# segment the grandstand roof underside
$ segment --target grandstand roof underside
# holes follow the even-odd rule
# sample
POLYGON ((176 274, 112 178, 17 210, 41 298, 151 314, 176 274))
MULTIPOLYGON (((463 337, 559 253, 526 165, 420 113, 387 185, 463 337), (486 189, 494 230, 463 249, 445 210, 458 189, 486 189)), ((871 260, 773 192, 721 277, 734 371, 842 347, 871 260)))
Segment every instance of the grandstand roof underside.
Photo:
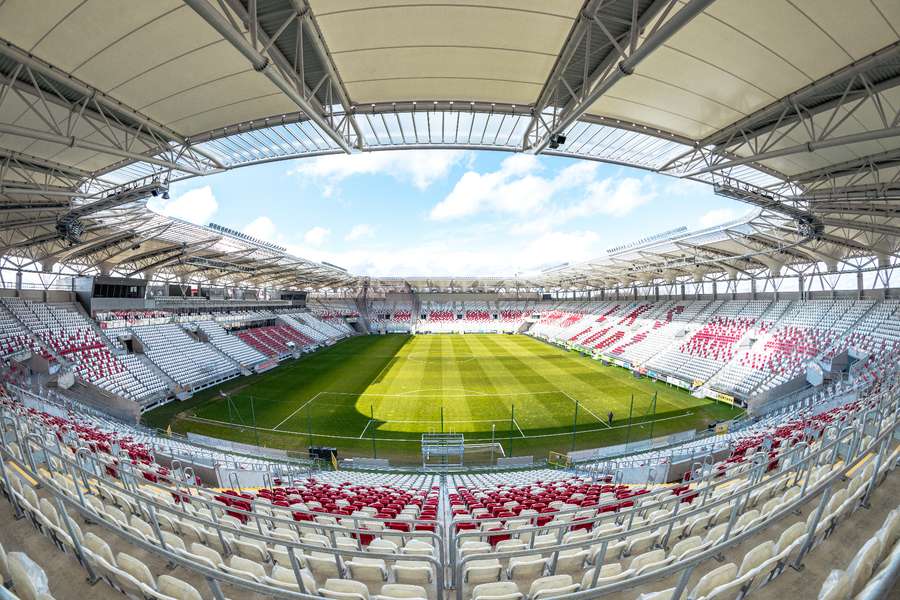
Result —
POLYGON ((529 285, 549 287, 604 286, 714 272, 754 274, 796 264, 822 263, 834 268, 865 255, 890 263, 897 249, 900 216, 900 3, 892 0, 483 0, 476 3, 416 0, 164 0, 122 4, 99 0, 4 0, 0 4, 0 238, 7 266, 64 264, 77 272, 157 273, 290 288, 338 288, 358 285, 354 275, 201 227, 150 214, 142 199, 90 205, 152 181, 167 182, 265 161, 324 154, 402 148, 462 147, 555 154, 617 163, 712 183, 719 192, 759 207, 744 222, 641 247, 531 278, 529 285), (81 242, 71 246, 60 238, 56 224, 75 207, 85 229, 81 242), (558 133, 567 138, 557 149, 549 146, 558 133))

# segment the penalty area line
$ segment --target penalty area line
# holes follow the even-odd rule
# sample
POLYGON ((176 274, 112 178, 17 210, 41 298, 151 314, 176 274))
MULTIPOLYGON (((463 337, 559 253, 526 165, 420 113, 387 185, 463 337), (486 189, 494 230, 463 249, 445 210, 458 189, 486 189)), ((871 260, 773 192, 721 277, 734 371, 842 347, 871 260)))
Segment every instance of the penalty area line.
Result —
POLYGON ((581 403, 574 398, 567 392, 560 390, 563 394, 587 412, 592 416, 600 423, 609 429, 613 428, 609 424, 584 405, 584 403, 581 403))
POLYGON ((518 430, 522 438, 526 438, 527 437, 524 433, 522 429, 519 425, 517 420, 514 417, 512 420, 514 424, 518 430))
POLYGON ((308 405, 312 402, 317 399, 322 392, 319 392, 299 407, 279 423, 271 430, 277 431, 280 427, 308 405))
POLYGON ((359 437, 359 439, 362 439, 370 425, 372 424, 373 420, 369 419, 367 423, 359 437))

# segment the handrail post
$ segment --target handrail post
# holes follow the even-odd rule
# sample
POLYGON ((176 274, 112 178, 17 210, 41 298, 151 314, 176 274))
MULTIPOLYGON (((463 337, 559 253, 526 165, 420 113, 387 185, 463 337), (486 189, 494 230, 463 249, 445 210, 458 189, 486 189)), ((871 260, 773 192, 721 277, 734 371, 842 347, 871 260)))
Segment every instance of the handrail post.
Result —
POLYGON ((205 578, 208 584, 213 597, 216 600, 226 600, 226 599, 221 590, 221 588, 217 580, 211 577, 207 576, 205 578))
MULTIPOLYGON (((0 475, 2 475, 3 483, 10 501, 13 507, 15 519, 19 520, 24 517, 24 513, 16 498, 16 496, 12 487, 7 468, 5 456, 0 455, 0 475)), ((4 440, 2 454, 8 453, 4 440)))
POLYGON ((61 499, 58 496, 56 499, 57 509, 62 519, 65 523, 67 530, 75 550, 78 561, 84 566, 88 573, 88 582, 92 585, 101 579, 95 573, 89 560, 85 558, 83 550, 80 541, 76 535, 73 525, 61 499))
POLYGON ((591 586, 592 588, 596 587, 600 571, 605 561, 605 555, 608 548, 609 540, 607 539, 601 543, 601 548, 598 554, 595 555, 594 564, 594 573, 591 586), (596 558, 599 557, 599 560, 596 558))
POLYGON ((295 550, 293 546, 287 546, 289 560, 300 590, 303 593, 315 593, 315 590, 311 591, 308 591, 302 577, 302 570, 295 554, 295 550))
POLYGON ((860 505, 866 509, 870 508, 870 497, 874 490, 885 454, 886 454, 890 444, 890 437, 886 436, 882 442, 878 452, 875 458, 874 468, 872 476, 860 505))
POLYGON ((678 582, 671 595, 670 600, 680 600, 681 597, 685 589, 692 574, 698 563, 692 563, 686 567, 679 578, 678 582))
POLYGON ((832 494, 833 488, 833 484, 829 484, 823 493, 812 522, 807 529, 806 539, 803 544, 792 566, 796 570, 800 572, 803 568, 802 560, 811 549, 815 539, 815 533, 823 514, 832 494))

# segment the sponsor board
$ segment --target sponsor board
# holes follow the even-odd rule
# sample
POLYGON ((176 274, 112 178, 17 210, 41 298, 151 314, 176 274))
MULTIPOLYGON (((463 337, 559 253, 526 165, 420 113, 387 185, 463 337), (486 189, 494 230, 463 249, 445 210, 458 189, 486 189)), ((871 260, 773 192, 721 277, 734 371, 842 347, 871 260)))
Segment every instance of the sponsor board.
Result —
POLYGON ((675 377, 671 376, 666 376, 665 381, 670 384, 679 387, 683 389, 691 389, 691 385, 687 382, 675 377))
POLYGON ((735 400, 735 397, 710 389, 706 389, 705 392, 706 397, 712 399, 730 404, 734 404, 735 400))

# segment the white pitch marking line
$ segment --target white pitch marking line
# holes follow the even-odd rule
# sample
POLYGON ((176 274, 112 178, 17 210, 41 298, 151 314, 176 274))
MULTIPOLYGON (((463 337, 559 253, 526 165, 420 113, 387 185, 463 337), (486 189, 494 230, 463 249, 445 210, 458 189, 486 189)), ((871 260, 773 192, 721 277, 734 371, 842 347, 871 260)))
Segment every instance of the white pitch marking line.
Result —
POLYGON ((273 428, 273 431, 277 431, 283 424, 289 420, 295 415, 312 402, 317 399, 322 392, 319 392, 298 408, 289 415, 273 428))
POLYGON ((469 390, 470 393, 460 394, 422 394, 415 390, 405 392, 389 394, 369 392, 356 392, 352 393, 329 391, 323 391, 316 394, 325 396, 330 395, 359 397, 360 398, 370 396, 384 398, 406 398, 415 397, 408 395, 414 392, 420 397, 424 398, 491 397, 512 397, 529 396, 552 395, 558 395, 560 391, 515 392, 513 393, 491 393, 483 392, 471 393, 475 390, 469 390))
POLYGON ((512 418, 513 422, 523 439, 527 437, 519 425, 516 419, 512 418))
POLYGON ((564 391, 560 390, 563 394, 590 414, 599 422, 604 425, 608 428, 611 428, 611 426, 583 404, 579 402, 575 399, 568 393, 564 391))
POLYGON ((370 419, 369 419, 365 427, 359 437, 359 439, 363 439, 363 437, 365 434, 368 428, 374 420, 370 419))

